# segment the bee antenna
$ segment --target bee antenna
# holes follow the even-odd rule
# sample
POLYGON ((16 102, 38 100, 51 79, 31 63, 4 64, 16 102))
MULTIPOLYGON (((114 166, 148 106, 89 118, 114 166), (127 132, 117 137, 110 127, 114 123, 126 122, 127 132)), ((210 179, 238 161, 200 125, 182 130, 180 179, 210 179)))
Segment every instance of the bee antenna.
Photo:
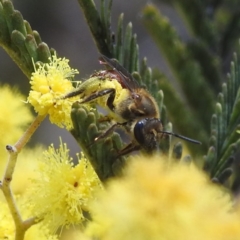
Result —
POLYGON ((174 136, 189 142, 196 144, 203 144, 201 142, 187 137, 181 135, 171 132, 166 131, 162 131, 160 132, 165 134, 174 136))

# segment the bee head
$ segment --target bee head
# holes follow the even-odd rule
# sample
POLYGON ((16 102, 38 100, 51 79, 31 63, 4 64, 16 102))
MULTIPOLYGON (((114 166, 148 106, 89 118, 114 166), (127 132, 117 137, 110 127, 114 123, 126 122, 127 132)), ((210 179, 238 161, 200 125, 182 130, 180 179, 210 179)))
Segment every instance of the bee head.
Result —
POLYGON ((160 139, 163 134, 158 134, 161 133, 163 128, 161 120, 156 118, 146 118, 138 121, 135 125, 133 130, 135 139, 143 149, 144 149, 148 152, 152 152, 157 149, 157 145, 160 139))

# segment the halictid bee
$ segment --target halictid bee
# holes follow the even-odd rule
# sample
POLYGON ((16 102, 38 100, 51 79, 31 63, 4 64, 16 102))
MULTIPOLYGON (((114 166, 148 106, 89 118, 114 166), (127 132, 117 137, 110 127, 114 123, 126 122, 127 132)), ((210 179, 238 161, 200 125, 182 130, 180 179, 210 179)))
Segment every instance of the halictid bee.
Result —
POLYGON ((112 126, 99 136, 94 139, 95 142, 106 137, 117 127, 123 127, 126 131, 132 135, 133 141, 120 151, 118 156, 122 156, 136 150, 144 149, 147 153, 151 153, 157 150, 159 142, 164 135, 171 135, 196 144, 201 144, 200 142, 177 134, 171 132, 163 131, 163 126, 161 120, 158 106, 155 100, 148 91, 139 85, 139 84, 128 71, 115 60, 102 55, 100 58, 100 64, 104 64, 109 69, 100 71, 92 75, 91 78, 82 83, 76 90, 66 95, 64 98, 67 98, 79 95, 81 100, 80 103, 86 103, 93 102, 108 110, 109 113, 105 119, 116 121, 112 126))

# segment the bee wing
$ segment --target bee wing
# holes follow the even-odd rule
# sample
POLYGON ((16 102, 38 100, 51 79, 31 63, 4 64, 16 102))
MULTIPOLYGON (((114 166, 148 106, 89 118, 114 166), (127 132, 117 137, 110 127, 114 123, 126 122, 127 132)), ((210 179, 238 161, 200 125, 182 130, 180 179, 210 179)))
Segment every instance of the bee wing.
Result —
POLYGON ((100 59, 100 63, 106 65, 108 65, 111 69, 115 71, 120 75, 121 79, 121 84, 132 92, 134 91, 134 89, 140 88, 140 87, 139 83, 135 80, 129 72, 114 59, 110 59, 103 55, 101 55, 100 59))

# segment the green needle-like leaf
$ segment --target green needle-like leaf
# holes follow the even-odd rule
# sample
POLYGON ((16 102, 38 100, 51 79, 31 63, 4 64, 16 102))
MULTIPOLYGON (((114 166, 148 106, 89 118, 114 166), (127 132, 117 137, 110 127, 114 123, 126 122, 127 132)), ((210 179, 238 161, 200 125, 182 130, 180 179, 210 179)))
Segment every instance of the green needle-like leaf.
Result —
MULTIPOLYGON (((222 92, 218 96, 218 103, 216 104, 216 108, 215 113, 212 118, 211 127, 211 135, 209 149, 207 156, 205 156, 205 164, 204 168, 210 175, 214 180, 224 184, 232 172, 231 168, 234 161, 234 157, 236 153, 240 146, 240 140, 239 135, 237 132, 240 128, 240 95, 239 97, 240 87, 239 62, 236 54, 234 54, 234 60, 231 64, 231 73, 227 77, 227 82, 223 84, 222 88, 222 92)), ((237 183, 233 181, 234 189, 237 183)))
POLYGON ((44 62, 48 62, 51 56, 51 52, 46 44, 42 42, 40 36, 36 32, 32 31, 30 24, 24 20, 20 12, 14 9, 12 2, 9 0, 0 0, 0 44, 28 78, 30 79, 31 74, 34 70, 33 65, 33 61, 35 62, 40 61, 44 62))
POLYGON ((110 50, 112 48, 108 45, 106 40, 108 39, 106 28, 104 26, 104 18, 101 22, 100 16, 96 8, 95 4, 93 0, 78 0, 79 3, 84 14, 86 20, 93 36, 96 44, 99 50, 99 52, 109 57, 113 57, 110 50))
POLYGON ((179 82, 185 94, 188 101, 188 105, 193 109, 197 109, 197 111, 194 111, 197 119, 201 120, 202 124, 202 128, 207 129, 209 122, 209 117, 213 109, 212 102, 213 104, 213 93, 204 79, 202 75, 200 67, 198 64, 191 56, 188 52, 188 50, 185 45, 180 39, 175 30, 170 24, 168 20, 162 16, 156 8, 152 5, 149 5, 144 8, 143 13, 143 21, 145 26, 149 32, 164 55, 176 78, 179 82), (196 97, 196 94, 199 94, 199 97, 196 97), (204 106, 208 106, 207 108, 204 106))
MULTIPOLYGON (((96 109, 88 110, 77 102, 72 105, 72 111, 71 115, 74 127, 72 133, 75 138, 79 144, 81 148, 91 163, 99 177, 103 181, 116 174, 116 169, 113 169, 113 166, 116 160, 120 168, 121 163, 125 162, 123 157, 117 159, 118 153, 123 147, 122 143, 115 133, 113 135, 101 140, 94 142, 94 139, 101 134, 100 128, 102 128, 99 123, 100 117, 96 109)), ((106 131, 108 127, 105 123, 103 131, 106 131)))

